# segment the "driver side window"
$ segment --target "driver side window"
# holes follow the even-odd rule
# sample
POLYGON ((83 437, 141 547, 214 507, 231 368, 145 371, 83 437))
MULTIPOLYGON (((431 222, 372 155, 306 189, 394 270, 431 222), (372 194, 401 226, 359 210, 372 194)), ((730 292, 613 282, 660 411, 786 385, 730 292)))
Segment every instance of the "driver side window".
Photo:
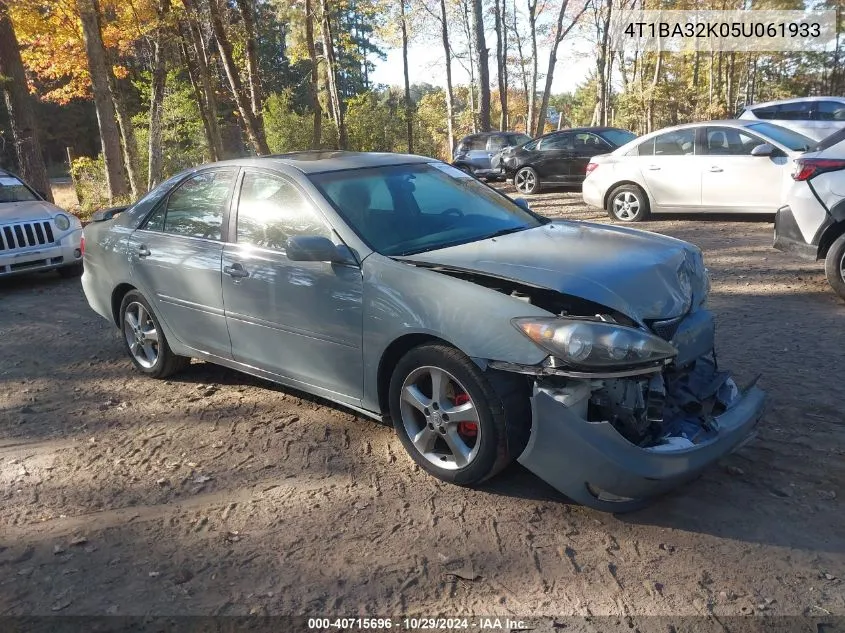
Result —
POLYGON ((224 215, 237 172, 230 169, 203 172, 187 179, 171 193, 166 203, 154 212, 147 222, 145 229, 180 235, 221 241, 224 215))

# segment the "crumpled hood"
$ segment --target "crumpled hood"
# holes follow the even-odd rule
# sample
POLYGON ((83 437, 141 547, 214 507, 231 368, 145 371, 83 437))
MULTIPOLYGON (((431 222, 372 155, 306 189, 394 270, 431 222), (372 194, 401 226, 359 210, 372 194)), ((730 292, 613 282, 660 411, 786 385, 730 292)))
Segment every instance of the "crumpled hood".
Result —
POLYGON ((47 201, 34 201, 16 202, 0 203, 0 222, 5 223, 10 223, 20 221, 26 221, 52 218, 57 213, 62 210, 47 201))
POLYGON ((703 264, 697 247, 676 239, 648 232, 620 227, 573 221, 556 221, 540 227, 499 237, 404 257, 402 259, 421 263, 479 272, 557 291, 598 303, 618 311, 639 322, 651 319, 669 319, 683 315, 688 306, 690 289, 683 289, 677 272, 686 264, 690 277, 703 279, 703 264))

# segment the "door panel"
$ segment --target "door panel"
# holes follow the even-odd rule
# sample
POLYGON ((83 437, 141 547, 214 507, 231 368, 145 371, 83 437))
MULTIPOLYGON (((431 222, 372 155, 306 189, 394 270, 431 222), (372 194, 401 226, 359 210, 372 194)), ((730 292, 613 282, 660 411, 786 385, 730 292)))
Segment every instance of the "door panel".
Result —
POLYGON ((785 155, 775 156, 751 156, 751 149, 767 141, 750 133, 732 128, 707 127, 705 140, 706 162, 701 171, 702 205, 707 209, 718 211, 762 212, 775 213, 780 206, 788 175, 788 159, 785 155))
POLYGON ((151 215, 142 228, 134 232, 129 241, 132 275, 138 286, 179 340, 193 348, 231 359, 231 348, 224 315, 220 269, 228 207, 237 169, 205 171, 186 180, 169 195, 151 215))
POLYGON ((548 182, 567 182, 570 177, 570 164, 572 157, 572 143, 571 134, 555 134, 544 137, 540 140, 533 164, 541 179, 548 182))
POLYGON ((569 161, 569 179, 575 184, 581 184, 586 176, 586 168, 591 158, 597 155, 612 151, 613 148, 602 139, 594 134, 586 132, 574 133, 573 151, 569 161))
POLYGON ((284 250, 287 239, 295 235, 333 235, 318 212, 292 182, 274 174, 248 171, 244 174, 238 207, 237 242, 223 248, 223 295, 234 360, 331 392, 332 397, 358 405, 362 394, 362 276, 359 267, 321 262, 299 262, 289 260, 284 250))
POLYGON ((701 206, 701 179, 702 157, 695 155, 696 128, 686 128, 659 135, 642 143, 638 148, 639 155, 636 159, 646 186, 653 206, 698 210, 701 206))

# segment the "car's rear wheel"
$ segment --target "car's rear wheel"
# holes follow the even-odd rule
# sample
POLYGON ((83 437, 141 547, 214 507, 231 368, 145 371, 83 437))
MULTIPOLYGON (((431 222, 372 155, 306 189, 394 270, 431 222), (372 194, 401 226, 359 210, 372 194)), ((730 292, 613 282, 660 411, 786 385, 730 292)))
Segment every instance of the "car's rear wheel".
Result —
POLYGON ((528 195, 539 193, 541 188, 541 182, 538 174, 532 167, 523 167, 518 170, 514 176, 513 184, 520 193, 528 195))
POLYGON ((429 344, 412 349, 398 363, 393 373, 389 388, 390 412, 394 427, 404 447, 417 464, 439 479, 461 485, 475 485, 493 476, 509 464, 524 448, 530 428, 530 410, 526 383, 518 377, 505 374, 484 373, 466 356, 458 350, 443 344, 429 344))
POLYGON ((845 233, 835 240, 829 249, 825 261, 825 267, 826 275, 830 285, 839 296, 845 301, 845 233))
POLYGON ((124 344, 132 362, 139 371, 154 378, 165 378, 185 368, 190 362, 189 358, 176 355, 172 352, 160 325, 149 304, 140 292, 133 290, 125 295, 121 304, 120 321, 124 344))
POLYGON ((626 184, 615 188, 608 197, 607 207, 607 211, 611 218, 623 222, 634 222, 641 221, 647 218, 650 209, 648 198, 644 191, 638 186, 630 184, 626 184))
POLYGON ((71 265, 62 267, 57 269, 58 274, 63 278, 75 278, 81 276, 83 273, 83 263, 76 263, 71 265))

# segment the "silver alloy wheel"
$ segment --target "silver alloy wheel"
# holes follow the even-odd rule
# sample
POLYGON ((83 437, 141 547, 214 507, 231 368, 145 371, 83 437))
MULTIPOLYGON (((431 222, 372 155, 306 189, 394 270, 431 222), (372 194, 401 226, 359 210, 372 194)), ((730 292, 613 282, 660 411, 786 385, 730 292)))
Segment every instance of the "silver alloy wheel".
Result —
POLYGON ((628 221, 633 220, 640 211, 641 203, 637 195, 630 191, 623 191, 616 195, 612 202, 614 216, 621 220, 628 221))
POLYGON ((839 267, 840 277, 845 283, 845 252, 843 252, 843 254, 839 267))
POLYGON ((533 171, 526 169, 522 169, 517 172, 514 183, 516 188, 522 193, 530 194, 535 191, 537 184, 537 179, 533 171))
POLYGON ((149 369, 155 365, 159 356, 159 335, 154 321, 145 306, 138 302, 132 302, 126 308, 124 316, 123 332, 132 357, 143 367, 149 369))
POLYGON ((403 383, 400 396, 400 407, 402 422, 409 438, 421 455, 435 466, 449 470, 456 470, 468 466, 477 456, 481 443, 481 426, 477 409, 467 391, 455 377, 439 367, 424 366, 416 369, 408 375, 403 383), (461 423, 475 425, 475 437, 468 437, 460 432, 461 423), (459 404, 454 403, 459 398, 466 401, 459 404))

